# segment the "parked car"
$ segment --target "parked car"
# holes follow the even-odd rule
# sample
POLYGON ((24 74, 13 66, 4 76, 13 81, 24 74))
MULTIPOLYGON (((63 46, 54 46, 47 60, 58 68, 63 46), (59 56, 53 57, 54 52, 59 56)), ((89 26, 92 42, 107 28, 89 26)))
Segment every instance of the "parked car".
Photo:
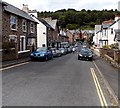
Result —
POLYGON ((60 51, 62 55, 65 55, 67 53, 65 49, 66 48, 59 48, 60 51))
POLYGON ((57 48, 51 48, 52 54, 53 52, 53 57, 56 57, 57 56, 56 49, 57 48))
POLYGON ((51 48, 52 54, 53 52, 53 57, 60 57, 61 55, 61 51, 56 48, 51 48))
POLYGON ((58 49, 56 49, 57 56, 60 57, 62 54, 60 50, 58 49))
POLYGON ((78 60, 82 59, 86 60, 90 60, 91 62, 93 59, 93 55, 92 51, 88 48, 82 48, 78 53, 78 60))
POLYGON ((66 49, 68 49, 68 53, 71 53, 72 51, 73 46, 70 46, 66 49))
POLYGON ((49 49, 45 47, 39 47, 41 48, 37 48, 37 50, 33 52, 32 52, 30 56, 31 60, 43 60, 47 61, 49 59, 53 59, 53 54, 51 50, 47 50, 49 49))

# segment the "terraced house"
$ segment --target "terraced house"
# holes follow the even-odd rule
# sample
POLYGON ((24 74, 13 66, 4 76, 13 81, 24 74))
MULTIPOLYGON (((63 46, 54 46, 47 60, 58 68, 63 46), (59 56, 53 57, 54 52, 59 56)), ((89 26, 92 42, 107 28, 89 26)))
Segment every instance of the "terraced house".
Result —
POLYGON ((2 40, 3 46, 2 44, 3 54, 3 61, 6 60, 18 59, 20 57, 24 56, 28 53, 33 49, 36 48, 37 42, 37 22, 25 12, 24 11, 19 9, 12 5, 5 2, 2 2, 2 40))

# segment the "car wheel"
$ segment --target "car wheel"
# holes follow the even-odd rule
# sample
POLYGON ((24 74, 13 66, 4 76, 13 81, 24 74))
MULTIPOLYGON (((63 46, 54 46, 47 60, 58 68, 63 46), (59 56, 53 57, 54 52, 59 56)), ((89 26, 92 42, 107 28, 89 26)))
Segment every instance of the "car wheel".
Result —
POLYGON ((91 61, 93 61, 93 58, 88 59, 91 61))
POLYGON ((53 55, 52 54, 51 59, 53 59, 53 55))
POLYGON ((78 55, 78 60, 80 60, 80 57, 78 55))
POLYGON ((62 54, 58 54, 59 58, 61 55, 62 54))

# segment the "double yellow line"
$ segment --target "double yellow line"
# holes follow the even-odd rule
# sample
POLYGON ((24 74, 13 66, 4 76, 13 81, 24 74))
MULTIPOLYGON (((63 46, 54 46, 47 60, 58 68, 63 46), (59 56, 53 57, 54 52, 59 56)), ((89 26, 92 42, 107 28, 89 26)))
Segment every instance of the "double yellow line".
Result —
POLYGON ((90 68, 92 76, 93 76, 93 78, 97 91, 100 101, 102 108, 108 108, 108 106, 105 98, 103 92, 101 88, 97 77, 93 68, 90 68))

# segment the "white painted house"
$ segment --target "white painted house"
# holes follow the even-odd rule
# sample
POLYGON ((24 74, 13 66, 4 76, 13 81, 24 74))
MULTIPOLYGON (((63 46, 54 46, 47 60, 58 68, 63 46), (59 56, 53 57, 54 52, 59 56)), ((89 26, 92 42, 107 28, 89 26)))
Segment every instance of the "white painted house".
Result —
POLYGON ((117 17, 116 15, 115 20, 111 20, 105 21, 102 23, 101 28, 98 32, 97 29, 97 28, 101 26, 99 25, 100 26, 96 25, 95 28, 95 34, 94 38, 95 44, 101 48, 106 45, 110 45, 116 43, 115 36, 115 29, 116 31, 119 27, 117 26, 120 24, 118 24, 120 20, 120 18, 118 15, 117 17))
POLYGON ((48 40, 47 42, 48 38, 47 40, 48 34, 48 30, 53 29, 45 20, 39 18, 38 20, 38 15, 36 10, 32 10, 34 11, 30 11, 29 14, 29 16, 30 14, 32 18, 38 23, 37 26, 37 47, 47 47, 48 45, 48 40))
POLYGON ((115 18, 114 22, 110 25, 108 38, 109 40, 108 41, 108 45, 110 45, 116 43, 115 34, 115 30, 119 29, 120 17, 119 16, 115 16, 115 18))
POLYGON ((94 44, 98 47, 100 46, 99 42, 101 35, 101 31, 100 33, 101 27, 101 25, 95 25, 95 28, 93 40, 94 44))

